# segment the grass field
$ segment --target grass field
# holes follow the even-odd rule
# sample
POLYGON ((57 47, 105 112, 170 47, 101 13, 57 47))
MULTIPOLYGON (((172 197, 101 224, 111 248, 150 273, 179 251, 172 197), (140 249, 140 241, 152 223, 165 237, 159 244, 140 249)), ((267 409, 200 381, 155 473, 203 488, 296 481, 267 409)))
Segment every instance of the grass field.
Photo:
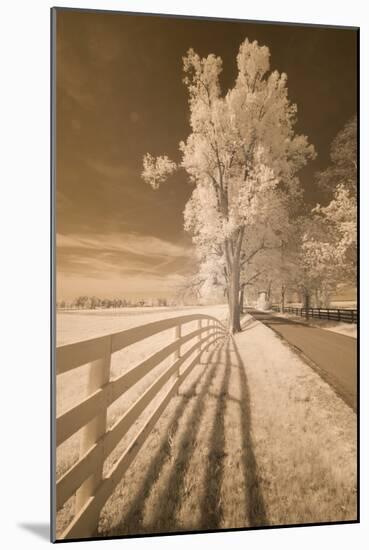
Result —
MULTIPOLYGON (((356 519, 356 416, 334 393, 328 385, 266 327, 246 316, 243 333, 223 341, 203 358, 180 388, 179 395, 173 398, 142 449, 103 509, 97 534, 101 536, 302 523, 327 522, 356 519)), ((60 342, 64 343, 128 328, 165 317, 201 312, 221 318, 226 316, 226 307, 219 306, 210 308, 124 312, 120 313, 94 312, 63 314, 57 319, 60 342)), ((117 355, 112 364, 112 375, 116 375, 131 367, 174 336, 169 331, 117 355)), ((58 409, 62 412, 82 396, 86 379, 81 369, 75 369, 74 380, 65 378, 58 385, 58 409)), ((78 434, 61 446, 58 451, 58 476, 78 459, 78 434)), ((131 394, 116 402, 108 411, 108 423, 112 423, 145 388, 137 384, 131 394)), ((74 501, 73 496, 57 515, 58 536, 72 518, 74 501)), ((105 470, 113 464, 138 426, 137 422, 106 462, 105 470)))

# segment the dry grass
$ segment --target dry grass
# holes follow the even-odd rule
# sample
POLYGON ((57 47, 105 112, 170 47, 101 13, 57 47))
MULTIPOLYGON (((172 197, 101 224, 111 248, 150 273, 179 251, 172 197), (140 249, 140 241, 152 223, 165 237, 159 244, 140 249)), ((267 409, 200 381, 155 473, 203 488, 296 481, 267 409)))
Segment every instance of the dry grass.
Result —
POLYGON ((167 411, 161 425, 149 440, 147 446, 104 509, 99 528, 99 534, 131 534, 271 525, 352 520, 356 518, 356 443, 355 439, 356 419, 354 414, 314 372, 276 338, 269 330, 255 322, 252 328, 260 333, 253 338, 245 333, 227 341, 210 358, 207 367, 200 366, 167 411), (272 339, 269 356, 265 338, 272 339))
POLYGON ((238 335, 235 340, 239 350, 240 357, 245 366, 250 389, 253 420, 254 450, 259 471, 269 524, 284 524, 356 520, 356 415, 317 374, 313 371, 269 329, 260 323, 252 323, 243 335, 238 335))
MULTIPOLYGON (((265 326, 249 320, 243 333, 227 340, 202 359, 180 389, 179 395, 173 399, 140 452, 102 511, 98 531, 99 536, 214 529, 268 525, 324 522, 356 519, 356 416, 312 370, 265 326)), ((59 517, 59 534, 73 510, 73 498, 59 517)))

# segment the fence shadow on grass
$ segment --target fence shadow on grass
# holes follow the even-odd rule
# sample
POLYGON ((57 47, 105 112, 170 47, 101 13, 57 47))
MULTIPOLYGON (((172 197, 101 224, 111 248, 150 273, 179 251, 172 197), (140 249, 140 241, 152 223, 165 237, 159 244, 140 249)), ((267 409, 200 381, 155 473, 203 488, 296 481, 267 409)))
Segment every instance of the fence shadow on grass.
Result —
POLYGON ((246 481, 246 495, 248 522, 251 527, 267 525, 268 523, 263 495, 261 490, 257 464, 253 448, 253 444, 251 432, 252 426, 251 405, 249 387, 245 367, 234 339, 232 337, 232 349, 236 358, 236 363, 239 370, 241 391, 240 410, 242 441, 242 449, 244 476, 246 481))
POLYGON ((213 423, 209 441, 208 460, 204 480, 204 492, 203 497, 200 503, 201 515, 200 529, 205 530, 215 530, 219 528, 223 513, 221 495, 221 485, 223 477, 225 452, 225 417, 226 401, 231 373, 230 342, 230 337, 228 337, 225 352, 225 365, 223 377, 217 398, 216 406, 213 418, 213 423))
POLYGON ((241 327, 242 331, 249 330, 250 330, 256 327, 258 323, 257 322, 253 317, 250 317, 250 318, 244 321, 245 322, 241 321, 241 327))
POLYGON ((155 454, 150 460, 150 465, 137 491, 117 525, 103 534, 115 535, 169 532, 177 532, 185 528, 178 524, 177 516, 183 502, 183 496, 186 492, 186 475, 189 470, 194 449, 198 443, 201 421, 205 412, 207 395, 216 399, 211 425, 203 485, 203 490, 199 497, 198 509, 201 519, 191 526, 191 517, 186 522, 186 530, 214 530, 222 528, 222 520, 226 503, 222 502, 221 493, 224 474, 226 430, 226 406, 228 399, 237 402, 239 407, 241 442, 241 460, 245 491, 245 527, 268 525, 268 521, 258 473, 251 432, 251 416, 250 393, 245 368, 234 338, 230 336, 218 346, 206 358, 207 365, 181 396, 170 424, 169 432, 155 454), (168 463, 170 467, 164 486, 160 491, 160 502, 151 513, 149 523, 143 524, 145 508, 153 488, 168 463), (172 464, 170 441, 178 434, 182 419, 192 398, 196 398, 192 409, 189 413, 183 432, 176 444, 178 451, 172 464), (236 400, 228 394, 232 369, 237 369, 240 383, 240 398, 236 400), (211 384, 217 372, 221 375, 218 391, 210 391, 211 384))
MULTIPOLYGON (((245 516, 245 527, 251 527, 264 525, 268 523, 263 496, 261 490, 251 434, 251 413, 249 388, 244 365, 234 339, 230 337, 227 344, 226 353, 226 365, 217 403, 209 446, 208 463, 205 479, 205 492, 201 504, 201 529, 215 530, 221 527, 224 504, 221 498, 221 486, 224 472, 225 448, 225 425, 226 401, 231 400, 237 402, 240 408, 240 427, 242 442, 242 458, 243 476, 245 480, 245 499, 246 505, 245 516), (241 395, 239 400, 234 400, 228 393, 231 372, 231 368, 238 368, 239 374, 241 395), (235 355, 235 361, 232 363, 231 352, 235 355)), ((232 524, 226 526, 232 528, 232 524)))
MULTIPOLYGON (((202 412, 202 405, 203 399, 202 395, 196 395, 196 387, 203 383, 203 387, 207 389, 217 362, 214 362, 213 367, 211 362, 214 356, 218 357, 220 344, 218 343, 216 348, 212 350, 207 357, 208 369, 205 368, 184 393, 180 395, 182 399, 175 410, 174 416, 170 424, 169 433, 155 454, 150 461, 150 465, 142 482, 138 491, 129 506, 127 513, 124 514, 120 522, 114 528, 102 534, 110 536, 128 534, 135 534, 155 532, 158 528, 154 524, 147 527, 143 528, 142 523, 146 501, 150 494, 151 489, 159 477, 164 466, 170 457, 171 453, 170 444, 170 438, 174 437, 178 430, 180 421, 192 397, 196 396, 197 403, 189 422, 189 429, 193 429, 193 421, 199 422, 202 412)), ((177 477, 177 469, 173 473, 173 478, 169 481, 169 485, 174 485, 177 477)), ((169 529, 166 524, 162 531, 169 529)))
POLYGON ((209 357, 208 364, 207 374, 202 383, 201 389, 197 395, 195 405, 186 424, 186 429, 182 435, 179 445, 178 457, 172 470, 164 492, 161 496, 162 507, 156 512, 149 528, 150 532, 159 531, 178 530, 176 523, 176 515, 182 504, 182 497, 185 487, 185 477, 190 465, 190 460, 195 448, 203 414, 205 407, 205 398, 212 380, 219 365, 219 358, 223 346, 219 346, 213 362, 213 357, 209 357))

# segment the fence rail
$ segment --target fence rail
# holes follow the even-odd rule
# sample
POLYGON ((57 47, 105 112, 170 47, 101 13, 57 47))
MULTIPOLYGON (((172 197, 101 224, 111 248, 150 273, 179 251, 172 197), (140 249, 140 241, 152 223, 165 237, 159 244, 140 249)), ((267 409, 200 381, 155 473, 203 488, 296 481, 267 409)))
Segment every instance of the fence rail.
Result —
MULTIPOLYGON (((329 320, 341 322, 353 323, 357 323, 357 309, 343 309, 321 308, 307 308, 284 307, 283 311, 287 313, 291 313, 303 317, 307 315, 309 318, 313 318, 329 320)), ((280 312, 282 311, 281 307, 278 305, 272 305, 272 310, 280 312)))
POLYGON ((61 509, 69 498, 76 494, 75 513, 72 521, 62 534, 61 538, 85 538, 93 535, 97 527, 101 509, 145 442, 155 424, 181 384, 198 362, 202 353, 224 336, 225 328, 217 318, 199 314, 166 319, 105 336, 58 347, 56 351, 56 374, 59 376, 82 365, 89 364, 88 397, 56 418, 56 441, 57 447, 82 428, 79 460, 57 480, 56 487, 57 510, 61 509), (173 329, 173 341, 134 367, 114 379, 110 379, 110 366, 112 354, 126 347, 169 329, 173 329), (107 423, 107 409, 112 403, 143 378, 165 359, 172 356, 173 360, 121 417, 108 430, 107 423), (167 383, 168 385, 161 400, 109 472, 103 476, 104 462, 141 414, 167 383), (197 320, 197 328, 182 337, 182 326, 197 320), (192 340, 196 342, 182 354, 181 347, 192 340), (188 365, 183 368, 183 364, 192 357, 188 365))

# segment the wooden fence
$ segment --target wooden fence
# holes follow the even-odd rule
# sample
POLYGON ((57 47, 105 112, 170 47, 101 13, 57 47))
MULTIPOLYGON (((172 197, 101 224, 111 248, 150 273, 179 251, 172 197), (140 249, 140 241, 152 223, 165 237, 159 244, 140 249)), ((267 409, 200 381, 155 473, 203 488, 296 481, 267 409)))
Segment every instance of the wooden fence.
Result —
MULTIPOLYGON (((308 317, 335 321, 342 322, 353 323, 357 323, 357 309, 342 309, 320 308, 308 308, 308 310, 305 308, 285 307, 284 310, 285 313, 291 313, 302 317, 306 317, 306 313, 307 311, 308 317)), ((273 305, 272 310, 280 312, 281 310, 279 305, 273 305)))
POLYGON ((218 319, 205 315, 195 314, 158 321, 109 335, 58 347, 56 351, 56 372, 57 376, 89 363, 88 397, 56 418, 56 443, 57 447, 82 428, 79 460, 56 481, 56 506, 58 510, 75 494, 74 518, 60 538, 74 539, 92 536, 97 528, 100 511, 143 445, 161 415, 180 385, 199 361, 201 354, 225 334, 225 328, 218 319), (111 355, 137 342, 169 329, 173 329, 173 341, 131 369, 114 379, 110 379, 111 355), (169 356, 173 358, 170 364, 116 422, 108 430, 107 423, 107 408, 153 369, 169 356), (167 383, 164 396, 107 474, 103 475, 104 462, 133 424, 167 383), (182 326, 197 320, 197 329, 182 336, 182 326), (182 354, 181 346, 193 340, 194 344, 182 354), (183 364, 191 358, 189 364, 183 364))

